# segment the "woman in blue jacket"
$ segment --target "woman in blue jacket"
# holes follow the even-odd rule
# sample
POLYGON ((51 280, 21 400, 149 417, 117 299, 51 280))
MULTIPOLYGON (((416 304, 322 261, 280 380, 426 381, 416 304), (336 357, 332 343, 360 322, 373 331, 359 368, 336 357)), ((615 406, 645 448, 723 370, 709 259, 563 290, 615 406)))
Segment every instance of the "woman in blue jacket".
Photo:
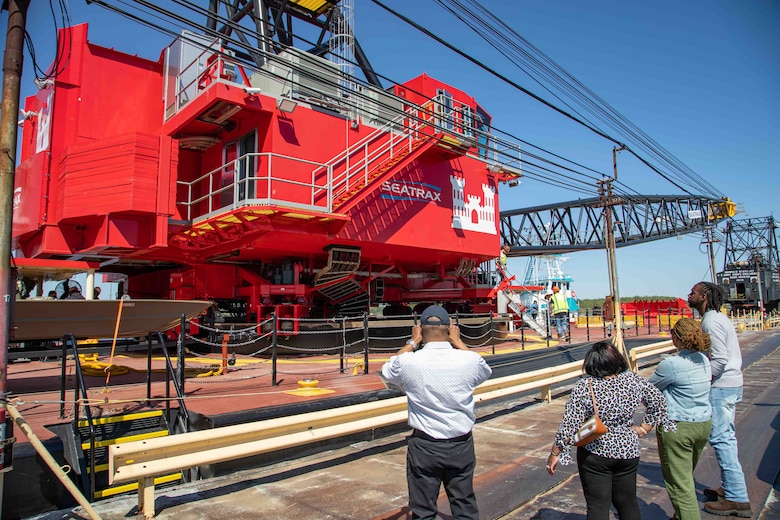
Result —
POLYGON ((710 348, 710 336, 703 332, 698 322, 689 318, 682 318, 673 327, 671 336, 678 353, 662 360, 648 381, 661 390, 666 400, 668 417, 676 422, 677 431, 665 431, 658 429, 656 436, 665 485, 675 511, 674 520, 701 520, 693 475, 693 471, 710 436, 712 411, 709 399, 711 368, 707 353, 710 348))

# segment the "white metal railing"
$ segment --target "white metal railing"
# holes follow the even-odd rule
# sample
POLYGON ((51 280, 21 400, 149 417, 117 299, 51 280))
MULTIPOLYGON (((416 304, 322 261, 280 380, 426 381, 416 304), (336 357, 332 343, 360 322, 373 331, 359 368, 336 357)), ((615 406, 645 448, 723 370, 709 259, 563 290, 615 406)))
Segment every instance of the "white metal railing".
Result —
POLYGON ((442 132, 451 136, 462 139, 464 144, 468 147, 467 156, 485 163, 489 167, 495 167, 499 170, 517 175, 522 175, 522 147, 520 141, 496 136, 480 128, 476 120, 476 116, 470 106, 449 98, 445 95, 441 93, 421 106, 414 106, 412 114, 420 123, 422 127, 430 127, 436 132, 442 132))
POLYGON ((469 153, 468 155, 474 158, 481 160, 490 164, 495 164, 501 166, 505 171, 509 171, 522 176, 522 149, 519 142, 478 131, 478 135, 485 135, 489 145, 485 147, 485 153, 480 155, 469 153))
MULTIPOLYGON (((295 48, 287 48, 278 55, 265 52, 260 56, 263 62, 262 66, 250 65, 246 61, 234 58, 233 53, 224 47, 221 38, 207 40, 202 36, 186 32, 165 49, 165 71, 163 96, 165 108, 165 121, 214 85, 221 83, 247 89, 247 93, 258 93, 279 99, 287 97, 320 104, 343 114, 350 113, 351 95, 345 95, 344 85, 352 85, 352 82, 344 82, 336 64, 295 48)), ((376 112, 377 106, 366 108, 376 112)))
POLYGON ((332 180, 330 186, 330 194, 331 206, 341 196, 357 185, 367 185, 373 172, 400 154, 407 154, 412 151, 419 123, 411 121, 407 124, 403 124, 406 116, 398 116, 396 119, 385 124, 339 153, 313 172, 314 179, 321 175, 324 168, 328 168, 332 173, 332 180))
POLYGON ((470 146, 470 151, 466 155, 490 165, 501 166, 504 170, 518 174, 522 174, 522 147, 519 141, 494 135, 480 128, 473 110, 469 105, 450 98, 444 94, 440 94, 416 109, 416 115, 424 124, 432 126, 437 132, 442 132, 463 138, 470 146))
MULTIPOLYGON (((321 72, 322 78, 312 78, 302 90, 314 93, 319 85, 324 89, 330 89, 331 73, 316 63, 317 58, 291 48, 291 55, 297 62, 278 56, 266 56, 267 66, 255 67, 234 58, 223 47, 220 39, 206 41, 200 36, 190 34, 179 38, 165 49, 165 85, 163 95, 166 109, 165 116, 166 120, 214 84, 221 83, 253 88, 263 84, 263 94, 275 97, 291 95, 296 85, 296 72, 304 72, 307 77, 321 72)), ((490 134, 487 127, 477 124, 478 116, 470 105, 458 101, 443 92, 420 106, 382 91, 378 94, 391 97, 398 105, 394 108, 390 106, 382 108, 383 99, 372 99, 365 92, 372 89, 352 82, 355 91, 351 95, 335 97, 326 92, 322 95, 329 100, 328 106, 344 113, 354 113, 355 106, 360 119, 372 119, 371 114, 388 111, 381 119, 386 121, 395 118, 391 125, 394 129, 405 128, 405 132, 414 132, 409 122, 414 122, 416 127, 429 126, 435 130, 467 139, 476 151, 471 151, 467 155, 490 164, 497 164, 519 174, 522 170, 522 150, 520 141, 500 137, 490 134)))
POLYGON ((450 99, 445 104, 445 96, 440 94, 420 106, 407 103, 404 113, 389 121, 326 162, 333 172, 332 199, 336 200, 355 186, 364 186, 369 183, 371 175, 389 161, 403 154, 411 152, 416 142, 437 133, 449 135, 461 141, 465 147, 477 150, 466 153, 471 157, 491 165, 499 165, 505 170, 521 173, 521 149, 519 143, 493 136, 476 128, 470 106, 450 99))
MULTIPOLYGON (((303 72, 307 79, 307 85, 298 84, 302 91, 316 93, 318 84, 324 90, 332 89, 331 81, 340 79, 319 62, 319 58, 293 48, 288 49, 289 56, 263 55, 267 63, 260 68, 234 58, 230 51, 225 50, 220 38, 209 40, 193 33, 186 33, 179 37, 165 49, 165 86, 163 94, 166 108, 166 120, 212 85, 218 83, 256 88, 263 82, 263 94, 273 96, 290 95, 295 88, 297 73, 303 72), (321 77, 308 77, 320 73, 321 77)), ((480 149, 477 158, 509 164, 515 160, 519 161, 520 143, 494 137, 477 127, 475 110, 469 105, 453 99, 449 94, 441 93, 421 106, 383 91, 375 92, 383 99, 371 99, 372 87, 342 82, 337 86, 342 95, 334 97, 329 91, 321 93, 332 103, 339 103, 339 97, 349 100, 344 106, 335 107, 347 114, 350 103, 358 107, 358 114, 367 120, 371 114, 388 111, 381 119, 404 118, 435 127, 439 131, 470 138, 480 149), (354 91, 344 96, 346 84, 351 85, 354 91), (392 104, 382 108, 383 102, 392 98, 392 104), (407 107, 405 115, 401 106, 407 107), (512 158, 517 151, 517 159, 512 158)))
POLYGON ((184 207, 182 214, 190 221, 196 221, 211 217, 215 214, 250 205, 277 205, 321 212, 331 212, 330 199, 331 169, 321 163, 275 153, 249 153, 229 162, 191 181, 177 181, 177 205, 184 207), (324 167, 323 181, 317 181, 311 172, 311 166, 316 166, 318 171, 324 167), (299 180, 304 172, 311 176, 308 182, 299 180))
POLYGON ((332 89, 343 91, 343 85, 330 85, 340 77, 330 68, 329 62, 293 48, 287 49, 284 56, 264 56, 266 63, 261 67, 254 67, 234 58, 224 49, 220 39, 206 40, 202 36, 187 34, 174 41, 165 51, 164 103, 166 120, 215 84, 222 83, 244 88, 277 98, 290 97, 312 103, 320 103, 341 114, 355 114, 358 119, 379 123, 376 130, 330 160, 316 174, 321 176, 324 169, 335 175, 328 186, 330 200, 329 205, 357 184, 367 184, 372 173, 400 153, 409 153, 415 141, 436 133, 452 137, 466 149, 466 155, 483 162, 489 167, 518 175, 522 173, 522 155, 520 142, 491 135, 487 124, 478 124, 479 117, 470 105, 458 101, 443 91, 420 106, 387 92, 352 83, 354 91, 346 96, 333 94, 332 89))
POLYGON ((231 58, 229 52, 224 50, 219 38, 206 43, 202 37, 192 34, 177 39, 164 50, 165 58, 165 75, 163 96, 165 109, 165 120, 173 116, 182 108, 196 98, 203 92, 216 83, 224 83, 247 87, 251 87, 249 76, 259 70, 231 58))

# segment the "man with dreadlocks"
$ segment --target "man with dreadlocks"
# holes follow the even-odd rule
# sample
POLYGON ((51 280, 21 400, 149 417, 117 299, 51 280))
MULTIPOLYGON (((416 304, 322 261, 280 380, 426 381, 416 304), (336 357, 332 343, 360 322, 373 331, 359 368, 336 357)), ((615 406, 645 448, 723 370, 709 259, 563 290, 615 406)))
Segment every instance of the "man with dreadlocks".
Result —
POLYGON ((688 304, 702 316, 701 329, 711 337, 711 352, 710 356, 712 379, 710 391, 710 403, 712 407, 712 426, 709 441, 715 452, 721 472, 722 487, 715 489, 704 489, 704 495, 711 501, 704 504, 705 511, 714 514, 724 516, 734 515, 739 517, 748 518, 753 517, 742 467, 738 458, 738 449, 735 431, 735 414, 736 404, 741 401, 743 389, 742 360, 740 348, 735 329, 728 317, 720 311, 723 301, 723 295, 718 285, 707 282, 700 282, 693 286, 688 297, 688 304))

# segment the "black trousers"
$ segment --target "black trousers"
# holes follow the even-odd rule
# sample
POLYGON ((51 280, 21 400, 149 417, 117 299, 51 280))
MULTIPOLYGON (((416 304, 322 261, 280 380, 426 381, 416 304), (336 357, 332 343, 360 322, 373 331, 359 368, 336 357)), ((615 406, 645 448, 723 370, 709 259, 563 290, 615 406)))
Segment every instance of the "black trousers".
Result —
POLYGON ((445 441, 429 439, 416 433, 408 438, 407 461, 407 478, 409 497, 409 503, 413 520, 435 520, 437 513, 437 499, 442 482, 448 497, 453 520, 479 520, 476 498, 473 488, 473 474, 476 463, 473 438, 470 434, 459 438, 445 441))
POLYGON ((580 478, 587 506, 587 520, 608 520, 610 515, 610 505, 614 505, 620 520, 641 520, 640 512, 636 495, 636 477, 640 458, 628 459, 612 459, 593 454, 580 446, 577 451, 577 458, 580 478))

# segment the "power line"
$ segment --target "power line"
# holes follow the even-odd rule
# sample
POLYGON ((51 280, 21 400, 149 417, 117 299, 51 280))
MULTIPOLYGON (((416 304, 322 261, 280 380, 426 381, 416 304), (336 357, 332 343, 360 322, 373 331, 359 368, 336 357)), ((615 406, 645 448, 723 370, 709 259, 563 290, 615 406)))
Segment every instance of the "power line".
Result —
POLYGON ((37 80, 42 81, 55 77, 66 69, 70 57, 72 43, 69 38, 67 41, 67 48, 60 44, 59 37, 60 28, 70 26, 71 22, 69 8, 66 0, 58 0, 58 7, 62 24, 58 24, 58 19, 53 2, 53 0, 49 0, 49 6, 54 25, 55 33, 55 42, 56 48, 55 57, 47 72, 38 64, 34 43, 29 33, 25 28, 24 41, 30 55, 34 72, 37 80))
MULTIPOLYGON (((494 14, 474 0, 467 0, 474 8, 468 8, 460 0, 434 0, 455 16, 504 55, 515 54, 525 58, 524 63, 536 71, 536 76, 530 72, 524 71, 535 81, 551 93, 553 91, 542 82, 543 78, 553 87, 593 114, 605 124, 614 128, 636 142, 646 152, 672 168, 666 175, 690 183, 696 188, 712 194, 720 195, 715 188, 623 116, 605 101, 570 74, 553 60, 525 39, 494 14), (485 31, 477 31, 470 19, 476 20, 485 31), (492 42, 491 38, 504 42, 505 48, 492 42)), ((515 60, 509 60, 516 64, 515 60)))
MULTIPOLYGON (((681 176, 673 172, 665 172, 617 138, 610 135, 605 131, 586 121, 558 107, 526 89, 504 75, 485 65, 479 60, 461 50, 405 16, 387 7, 378 0, 371 0, 377 5, 416 29, 470 61, 484 70, 559 113, 585 127, 598 135, 619 145, 625 149, 653 171, 685 193, 692 195, 691 191, 683 187, 679 179, 684 178, 692 178, 689 176, 681 176)), ((651 147, 644 145, 650 155, 655 155, 663 159, 664 153, 659 151, 660 146, 651 147)), ((626 132, 630 135, 636 131, 629 127, 626 132)), ((607 113, 606 117, 614 117, 615 110, 610 111, 614 114, 607 113)), ((702 183, 704 179, 698 178, 702 183)), ((503 24, 507 29, 512 30, 503 24)), ((641 148, 641 139, 639 139, 641 148)))
MULTIPOLYGON (((524 171, 530 179, 553 186, 557 186, 573 189, 572 182, 579 186, 575 191, 582 193, 591 194, 596 180, 604 174, 558 155, 496 128, 490 128, 493 135, 504 135, 547 155, 548 158, 524 151, 522 162, 526 167, 524 171), (547 165, 535 164, 524 157, 535 158, 547 165), (527 169, 534 166, 537 169, 527 169)), ((154 18, 162 20, 180 29, 196 29, 244 50, 248 53, 259 53, 264 59, 280 61, 278 56, 247 45, 246 43, 209 29, 200 24, 193 22, 191 18, 173 12, 145 0, 132 0, 132 6, 127 1, 117 0, 117 2, 143 13, 142 17, 114 6, 103 0, 95 0, 94 3, 160 32, 175 37, 182 37, 178 32, 154 23, 149 19, 154 18)), ((239 26, 231 20, 217 15, 217 21, 238 30, 244 31, 254 38, 270 40, 268 37, 239 26)), ((188 0, 172 0, 179 5, 205 16, 206 11, 188 0)), ((353 92, 356 98, 378 103, 361 92, 353 92)), ((356 108, 356 103, 347 99, 339 99, 340 103, 356 108)), ((313 46, 317 44, 291 33, 296 38, 313 46)), ((349 80, 361 84, 360 79, 353 76, 349 80)), ((394 110, 393 106, 383 105, 384 110, 394 110)), ((517 161, 517 157, 505 156, 505 159, 517 161)), ((379 76, 395 84, 400 84, 386 77, 379 76)), ((202 42, 191 42, 203 46, 202 42)), ((304 54, 301 59, 307 59, 304 54)))
MULTIPOLYGON (((492 127, 491 131, 497 135, 506 135, 525 145, 540 151, 554 159, 543 158, 539 155, 526 152, 521 160, 526 167, 524 172, 531 178, 539 182, 571 188, 571 182, 575 181, 585 186, 589 183, 594 183, 599 177, 604 178, 605 174, 599 172, 532 144, 498 128, 492 127), (526 157, 534 158, 546 164, 545 166, 531 162, 526 157), (554 160, 564 161, 568 166, 554 160), (593 172, 596 176, 591 175, 585 172, 593 172), (536 170, 528 168, 536 166, 536 170), (563 179, 565 184, 560 183, 563 179)), ((259 49, 251 47, 244 41, 238 41, 194 22, 189 18, 175 13, 145 0, 132 0, 133 6, 145 15, 143 16, 135 15, 111 5, 103 0, 93 0, 99 5, 137 22, 174 37, 180 37, 179 33, 153 23, 148 18, 152 17, 170 23, 179 28, 187 28, 196 29, 212 36, 221 38, 228 41, 232 44, 245 49, 249 55, 261 53, 259 49), (137 6, 143 6, 146 10, 142 10, 137 6)), ((594 125, 581 121, 564 111, 560 110, 489 68, 483 66, 486 70, 545 104, 591 129, 601 136, 616 142, 604 132, 600 132, 594 125)), ((399 17, 471 61, 480 65, 476 59, 455 48, 413 22, 389 9, 378 1, 374 0, 377 5, 399 17)), ((217 15, 217 19, 227 27, 235 29, 239 36, 243 30, 259 40, 271 41, 269 37, 239 26, 230 19, 217 15)), ((202 16, 214 16, 210 12, 188 0, 171 0, 179 5, 202 16)), ((474 15, 473 11, 466 11, 471 13, 471 17, 483 27, 490 28, 486 21, 474 15)), ((319 45, 292 33, 288 28, 284 28, 285 32, 315 47, 319 45)), ((631 152, 655 171, 655 167, 642 158, 631 152)), ((272 54, 264 54, 265 59, 278 59, 272 54)), ((456 0, 455 4, 461 9, 468 9, 456 0)), ((360 92, 355 92, 355 97, 366 99, 360 92)), ((128 2, 121 0, 116 1, 132 8, 128 2)), ((394 84, 400 84, 382 75, 383 79, 390 81, 394 84)), ((632 191, 627 186, 623 185, 626 194, 632 191)), ((361 83, 357 78, 351 76, 350 80, 361 83)), ((678 184, 667 179, 680 189, 683 189, 678 184)), ((587 188, 583 187, 584 192, 592 192, 587 188)), ((465 21, 465 17, 458 15, 459 19, 465 21)), ((495 44, 491 44, 494 48, 501 49, 495 44)), ((552 80, 559 76, 549 76, 552 80)), ((393 109, 385 105, 384 109, 393 109)), ((51 68, 55 71, 59 69, 55 67, 51 68)), ((453 10, 449 8, 447 9, 454 14, 453 10)), ((523 53, 529 56, 534 57, 528 53, 523 53)), ((512 33, 521 38, 512 31, 507 27, 512 33)), ((485 10, 476 4, 480 9, 485 10)), ((557 94, 556 98, 561 99, 557 94)), ((59 0, 61 4, 64 0, 59 0)), ((443 5, 441 1, 436 1, 443 5)))

